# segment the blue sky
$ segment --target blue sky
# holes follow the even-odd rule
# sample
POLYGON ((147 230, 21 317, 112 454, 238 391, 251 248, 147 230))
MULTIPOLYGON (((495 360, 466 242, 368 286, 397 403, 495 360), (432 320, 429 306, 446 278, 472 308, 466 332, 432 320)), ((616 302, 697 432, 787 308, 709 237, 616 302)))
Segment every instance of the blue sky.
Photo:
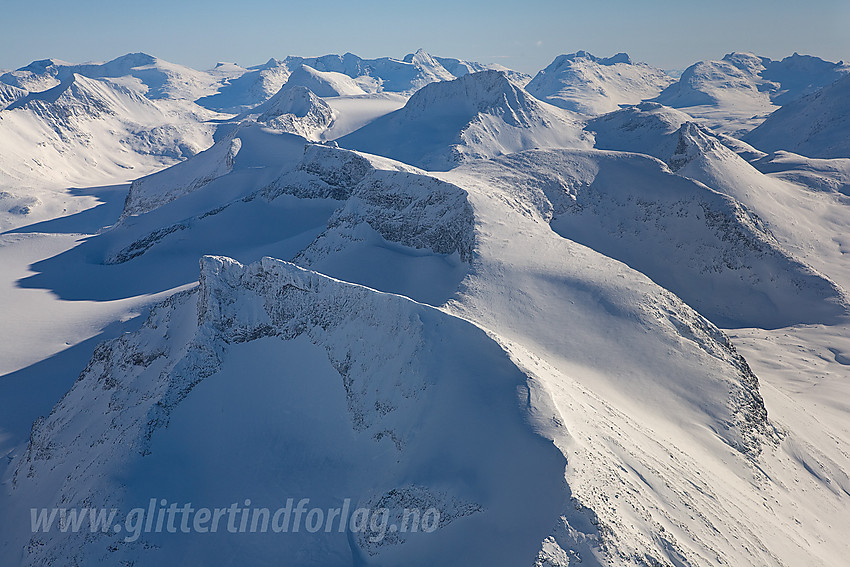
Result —
POLYGON ((777 59, 796 51, 834 60, 850 60, 850 3, 846 0, 717 0, 698 2, 666 0, 585 0, 581 2, 548 0, 432 1, 405 2, 336 0, 287 2, 264 0, 188 2, 153 0, 131 2, 96 0, 43 0, 33 3, 0 1, 0 68, 17 68, 37 59, 53 57, 74 62, 106 60, 128 52, 143 51, 171 61, 199 68, 209 68, 219 61, 233 61, 246 66, 262 63, 271 57, 352 52, 364 57, 401 56, 422 47, 433 54, 491 62, 532 73, 548 64, 556 55, 584 49, 604 57, 624 50, 634 58, 667 69, 680 69, 698 60, 718 58, 730 51, 751 51, 777 59))

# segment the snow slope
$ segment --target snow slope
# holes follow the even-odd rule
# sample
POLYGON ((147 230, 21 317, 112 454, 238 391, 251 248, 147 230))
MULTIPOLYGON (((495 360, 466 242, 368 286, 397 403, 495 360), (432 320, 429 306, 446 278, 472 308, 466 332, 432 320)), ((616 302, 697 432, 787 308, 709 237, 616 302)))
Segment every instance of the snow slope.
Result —
POLYGON ((593 134, 596 148, 647 154, 666 162, 675 153, 678 142, 678 132, 682 125, 693 120, 690 116, 678 110, 652 102, 645 102, 597 117, 588 121, 586 129, 593 134))
POLYGON ((402 108, 408 102, 406 97, 396 93, 383 92, 354 96, 332 97, 324 100, 331 108, 334 114, 334 121, 321 136, 323 140, 334 140, 353 132, 381 117, 402 108))
POLYGON ((582 50, 576 53, 558 56, 551 64, 537 74, 525 87, 528 92, 539 99, 559 107, 582 114, 597 115, 613 111, 623 105, 634 104, 657 95, 674 80, 660 70, 643 63, 633 63, 627 54, 621 53, 609 58, 599 58, 582 50))
MULTIPOLYGON (((218 562, 247 557, 263 563, 285 557, 305 565, 349 565, 359 557, 415 566, 483 560, 490 564, 529 561, 560 511, 560 500, 551 495, 565 492, 562 476, 564 460, 552 444, 537 436, 524 420, 525 411, 516 404, 516 389, 527 390, 526 377, 485 333, 469 323, 405 299, 340 282, 270 259, 245 267, 225 258, 204 258, 199 290, 175 296, 155 312, 143 330, 101 347, 84 377, 45 423, 44 434, 58 426, 70 433, 82 424, 74 417, 81 402, 89 408, 91 419, 83 426, 87 433, 51 455, 25 457, 37 482, 30 482, 24 470, 14 481, 15 496, 64 493, 99 470, 98 495, 87 496, 110 506, 129 507, 149 490, 186 491, 194 501, 215 500, 230 492, 248 489, 254 502, 276 503, 287 494, 309 494, 317 505, 332 505, 352 496, 360 506, 401 496, 391 513, 417 502, 446 510, 434 534, 405 534, 373 543, 365 533, 354 542, 344 532, 248 535, 235 543, 229 533, 199 535, 187 541, 157 536, 126 544, 112 534, 85 544, 86 534, 44 542, 36 554, 45 565, 60 558, 91 565, 125 559, 139 565, 179 561, 180 556, 218 562), (203 416, 211 411, 227 415, 212 426, 217 443, 178 449, 197 434, 203 416), (72 472, 80 447, 95 440, 106 449, 80 473, 72 472), (203 464, 218 461, 223 451, 229 455, 216 481, 202 472, 203 464), (129 373, 112 374, 133 351, 142 363, 129 373), (522 523, 510 535, 495 529, 506 517, 522 523), (435 449, 440 450, 439 473, 428 465, 435 449), (453 480, 471 470, 477 471, 474 483, 453 480), (535 466, 504 466, 511 459, 535 466), (137 401, 140 389, 149 392, 144 402, 137 401), (253 480, 247 488, 244 477, 253 469, 253 480), (470 540, 488 543, 484 547, 467 545, 470 540), (246 425, 243 411, 254 415, 246 425), (364 335, 363 324, 375 328, 364 335)), ((592 529, 584 512, 572 511, 572 522, 592 529)))
POLYGON ((763 173, 720 144, 702 144, 694 141, 691 156, 684 164, 679 173, 699 180, 711 187, 735 198, 760 217, 783 246, 796 257, 812 266, 838 284, 846 295, 850 289, 850 272, 845 259, 848 204, 846 184, 850 174, 850 162, 846 160, 811 160, 790 154, 781 154, 764 158, 755 163, 763 173))
POLYGON ((589 123, 588 128, 594 133, 597 147, 646 153, 665 161, 675 173, 697 181, 740 202, 778 243, 794 257, 813 267, 840 287, 842 296, 846 297, 850 284, 843 257, 844 222, 841 218, 850 177, 850 159, 825 160, 811 159, 784 152, 768 155, 758 152, 745 143, 726 136, 714 134, 692 122, 676 111, 653 103, 644 104, 600 117, 589 123))
POLYGON ((416 92, 402 109, 382 117, 357 131, 337 140, 341 146, 389 157, 403 162, 433 170, 447 170, 469 159, 485 158, 535 147, 585 147, 589 145, 576 120, 571 114, 536 100, 499 71, 485 71, 462 76, 456 80, 432 84, 416 92))
POLYGON ((691 115, 704 121, 714 129, 725 134, 739 135, 755 128, 770 114, 781 106, 832 83, 850 71, 850 65, 825 61, 816 57, 795 54, 778 61, 750 54, 737 52, 726 55, 721 61, 704 61, 696 63, 683 72, 678 82, 669 86, 654 100, 668 106, 681 109, 691 115))
POLYGON ((765 122, 745 136, 745 140, 762 150, 769 152, 780 150, 784 150, 815 158, 850 157, 850 85, 850 75, 845 75, 843 78, 815 93, 790 102, 770 115, 765 122))
POLYGON ((722 133, 710 132, 686 113, 652 102, 643 102, 639 104, 597 117, 589 121, 585 127, 595 138, 594 147, 598 148, 647 154, 662 160, 675 169, 676 165, 670 161, 681 149, 683 133, 699 130, 702 136, 710 137, 748 161, 763 158, 766 154, 744 142, 722 133))
POLYGON ((828 194, 850 195, 850 158, 822 159, 810 158, 783 151, 777 151, 750 162, 757 170, 774 178, 786 180, 815 191, 821 191, 828 194))
MULTIPOLYGON (((298 257, 298 264, 318 269, 325 265, 318 250, 340 250, 351 246, 343 262, 333 262, 335 274, 367 285, 382 288, 388 275, 396 291, 422 302, 439 305, 452 294, 464 273, 463 260, 470 252, 469 235, 445 236, 443 225, 466 226, 471 222, 460 191, 399 163, 320 145, 300 145, 294 136, 266 133, 258 139, 268 145, 291 144, 291 159, 269 159, 262 169, 256 162, 249 169, 233 167, 232 171, 187 192, 167 194, 170 187, 191 187, 191 179, 214 177, 197 173, 203 168, 215 169, 215 162, 204 154, 150 178, 151 183, 142 188, 149 194, 163 190, 158 206, 140 211, 129 197, 123 220, 86 244, 85 256, 131 272, 138 266, 172 261, 176 255, 189 258, 210 252, 231 254, 247 262, 258 260, 264 254, 274 254, 286 259, 298 257), (391 219, 381 220, 390 205, 389 194, 398 205, 391 219), (391 262, 400 266, 390 274, 382 267, 391 262), (265 137, 275 135, 281 139, 276 142, 265 137), (388 244, 385 239, 398 241, 404 244, 388 244), (352 209, 342 207, 346 204, 357 205, 352 209), (128 216, 130 210, 139 212, 128 216)), ((193 281, 183 268, 169 276, 170 287, 193 281)), ((250 153, 251 147, 243 144, 239 153, 250 153)), ((37 276, 29 285, 39 285, 37 276)))

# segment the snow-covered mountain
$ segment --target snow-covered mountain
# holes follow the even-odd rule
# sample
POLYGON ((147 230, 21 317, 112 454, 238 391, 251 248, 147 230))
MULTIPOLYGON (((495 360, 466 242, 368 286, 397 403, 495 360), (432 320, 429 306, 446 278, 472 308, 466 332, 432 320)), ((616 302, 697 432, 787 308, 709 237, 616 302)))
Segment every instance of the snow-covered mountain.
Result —
POLYGON ((245 72, 225 80, 223 84, 216 93, 197 99, 197 104, 215 111, 238 113, 259 105, 276 93, 287 80, 291 72, 287 62, 272 58, 264 64, 248 68, 245 72))
POLYGON ((339 139, 339 145, 393 158, 403 162, 433 170, 447 170, 467 160, 491 157, 535 147, 585 147, 589 146, 574 115, 537 100, 499 71, 486 71, 465 75, 455 80, 431 84, 417 91, 402 109, 382 117, 357 131, 339 139))
POLYGON ((709 132, 703 127, 699 127, 695 119, 681 111, 653 102, 645 102, 591 119, 585 128, 594 135, 596 148, 640 153, 653 156, 667 163, 675 170, 679 167, 672 157, 682 152, 686 145, 682 140, 683 133, 698 130, 703 136, 707 136, 727 147, 747 160, 757 159, 767 155, 745 142, 721 133, 709 132))
MULTIPOLYGON (((659 74, 620 55, 604 60, 583 53, 561 57, 534 80, 559 91, 562 104, 585 105, 584 116, 540 100, 521 87, 527 77, 461 59, 434 57, 420 50, 403 58, 362 59, 351 54, 277 60, 250 69, 226 63, 201 73, 136 53, 106 64, 74 65, 51 59, 1 76, 0 94, 0 314, 0 490, 0 565, 216 564, 572 566, 840 565, 850 552, 845 527, 850 521, 850 373, 850 265, 850 159, 819 159, 762 148, 714 130, 690 111, 640 99, 659 74), (220 512, 217 531, 170 525, 168 509, 185 506, 238 511, 234 529, 220 512), (63 529, 58 510, 102 508, 118 515, 106 529, 63 529), (288 499, 310 499, 298 529, 274 532, 288 499), (398 530, 408 509, 437 514, 427 530, 398 530), (58 511, 51 532, 33 529, 38 510, 58 511), (372 525, 338 521, 361 506, 372 513, 372 525), (247 529, 269 507, 266 533, 247 529), (150 530, 130 521, 149 508, 150 530)), ((706 107, 730 124, 743 115, 727 104, 751 86, 776 106, 844 67, 798 56, 778 62, 733 55, 728 61, 743 78, 722 97, 723 69, 713 78, 717 99, 706 107)), ((806 96, 808 115, 830 115, 841 103, 817 106, 806 96)))
MULTIPOLYGON (((122 218, 145 213, 202 188, 220 177, 236 172, 251 176, 263 175, 262 170, 268 167, 284 168, 299 158, 307 141, 303 137, 270 131, 259 124, 248 122, 233 127, 219 138, 211 148, 175 166, 139 179, 133 182, 126 199, 122 218)), ((230 195, 225 192, 217 198, 226 200, 230 195)))
MULTIPOLYGON (((298 488, 331 505, 350 493, 360 503, 393 501, 390 495, 406 495, 399 502, 424 502, 446 510, 447 518, 431 540, 409 537, 378 543, 337 533, 323 536, 327 552, 306 562, 320 564, 350 562, 349 553, 381 561, 430 564, 494 552, 490 562, 552 560, 571 551, 588 561, 601 560, 601 541, 626 557, 689 557, 693 544, 670 533, 658 544, 653 522, 671 519, 692 482, 728 504, 740 505, 744 479, 720 484, 687 471, 717 450, 742 464, 772 443, 755 379, 722 335, 679 300, 634 270, 553 233, 545 216, 549 201, 535 200, 532 186, 521 200, 510 186, 465 172, 450 174, 459 185, 331 148, 312 146, 318 153, 307 160, 325 183, 308 184, 294 172, 265 199, 302 199, 305 207, 333 182, 346 202, 329 222, 325 233, 296 256, 334 272, 347 270, 353 251, 360 259, 384 249, 384 268, 371 276, 376 287, 397 287, 396 262, 419 263, 455 256, 469 267, 448 312, 430 309, 400 297, 344 283, 270 259, 246 268, 226 259, 205 259, 199 290, 176 296, 156 311, 142 330, 101 348, 83 378, 47 420, 37 425, 30 449, 14 462, 9 509, 65 495, 66 500, 125 507, 149 491, 167 489, 157 478, 187 478, 187 484, 168 488, 176 494, 193 486, 192 501, 218 497, 226 489, 216 478, 244 484, 246 471, 268 471, 268 482, 251 475, 258 486, 298 488), (219 406, 237 421, 251 407, 260 429, 248 431, 236 421, 223 422, 213 454, 200 446, 176 459, 174 450, 219 406), (584 488, 612 458, 676 486, 670 507, 659 507, 651 492, 623 476, 584 488), (623 483, 638 489, 613 508, 586 508, 623 483), (284 361, 293 374, 280 382, 280 397, 273 396, 263 370, 284 361), (227 476, 198 467, 223 449, 235 458, 227 476), (299 435, 305 412, 323 426, 324 441, 299 435), (419 465, 436 445, 446 452, 436 477, 419 465), (606 343, 634 354, 627 379, 606 343), (523 529, 493 537, 491 529, 508 519, 524 518, 523 529), (284 477, 265 455, 303 463, 284 477), (273 428, 291 431, 282 445, 264 445, 273 428), (479 480, 471 485, 444 472, 471 469, 479 480), (86 466, 75 469, 81 449, 93 443, 106 449, 88 453, 86 466), (568 450, 582 455, 589 468, 566 467, 568 450), (256 389, 229 379, 231 372, 257 377, 256 389), (591 415, 611 428, 593 433, 582 425, 591 415), (678 421, 704 424, 709 434, 674 427, 678 421), (505 466, 504 452, 524 457, 522 467, 505 466), (678 337, 688 337, 681 355, 669 354, 678 337), (646 522, 628 521, 639 508, 650 512, 646 522), (518 270, 493 279, 508 259, 518 270), (74 419, 81 402, 90 408, 85 422, 74 419), (516 388, 527 393, 529 403, 516 407, 516 388), (447 445, 441 437, 460 428, 465 432, 447 445), (540 325, 539 317, 564 319, 559 326, 540 325), (265 447, 246 451, 245 434, 265 447), (615 527, 615 537, 603 536, 598 523, 615 527), (140 360, 128 374, 119 360, 140 360), (532 292, 524 299, 512 298, 512 288, 532 292), (646 445, 655 427, 668 433, 646 445), (258 396, 270 402, 268 415, 257 404, 258 396), (85 483, 93 488, 85 494, 69 492, 85 483), (491 542, 484 553, 469 540, 491 542), (340 467, 322 466, 332 454, 340 467), (351 449, 340 455, 341 434, 351 449), (656 410, 659 402, 669 409, 664 418, 656 410), (487 391, 486 407, 473 403, 487 391), (605 395, 610 405, 598 405, 598 395, 605 395), (538 254, 523 252, 532 241, 538 254), (301 389, 299 376, 312 377, 301 389), (377 330, 365 336, 363 324, 377 330)), ((89 564, 124 556, 142 565, 188 552, 194 557, 241 555, 252 542, 168 542, 155 534, 130 544, 113 535, 69 534, 65 537, 32 540, 33 558, 70 557, 89 564)), ((296 556, 316 541, 302 534, 254 550, 254 554, 296 556)), ((759 557, 726 548, 710 530, 700 530, 700 543, 727 557, 759 557)), ((256 501, 275 496, 272 490, 251 494, 256 501)))
POLYGON ((609 58, 600 58, 584 51, 571 54, 560 55, 548 66, 537 74, 525 87, 527 91, 539 99, 568 110, 589 115, 598 115, 613 111, 624 105, 634 104, 657 95, 674 80, 667 74, 644 63, 633 63, 627 54, 621 53, 609 58))
POLYGON ((28 93, 10 104, 0 112, 0 184, 8 185, 38 181, 55 184, 79 183, 132 177, 175 162, 205 149, 211 142, 212 127, 201 122, 201 116, 176 116, 133 89, 106 79, 92 79, 81 75, 73 74, 64 78, 62 82, 44 91, 28 93))
POLYGON ((702 119, 713 128, 725 134, 739 135, 754 128, 780 106, 818 90, 850 72, 850 65, 825 61, 817 57, 795 54, 778 61, 748 53, 735 53, 727 54, 721 61, 701 61, 686 69, 678 81, 665 89, 655 100, 665 105, 681 109, 695 117, 702 119))
POLYGON ((0 110, 1 110, 18 100, 24 98, 28 93, 24 90, 4 83, 0 83, 0 110))
MULTIPOLYGON (((335 73, 338 80, 344 75, 351 79, 363 93, 399 93, 408 96, 420 88, 432 82, 451 80, 466 74, 491 69, 503 70, 519 83, 527 82, 528 76, 498 65, 484 64, 456 59, 434 57, 421 49, 400 59, 386 57, 374 59, 363 59, 351 53, 310 57, 289 56, 282 60, 271 59, 266 64, 251 68, 240 77, 227 81, 217 94, 200 99, 198 103, 208 108, 223 111, 244 111, 263 102, 275 93, 289 79, 289 75, 306 65, 315 73, 335 73)), ((319 96, 336 96, 329 94, 322 94, 309 84, 299 83, 310 88, 319 96)), ((341 94, 353 94, 350 85, 341 94)))
POLYGON ((261 123, 273 128, 299 135, 311 140, 319 140, 322 134, 332 126, 334 119, 334 113, 331 107, 308 88, 287 83, 278 92, 265 102, 237 117, 237 120, 243 120, 250 117, 261 123))
POLYGON ((716 324, 723 326, 773 328, 808 322, 834 321, 847 313, 846 299, 834 283, 788 255, 760 220, 735 201, 700 184, 670 174, 660 162, 643 156, 580 151, 535 151, 501 157, 485 163, 466 166, 463 172, 484 179, 497 179, 501 184, 539 188, 552 204, 550 225, 557 234, 628 264, 675 293, 716 324))
POLYGON ((364 90, 357 85, 354 80, 344 74, 332 71, 319 71, 307 65, 303 65, 293 70, 284 87, 294 87, 298 86, 307 88, 319 97, 329 97, 365 94, 364 90))
POLYGON ((816 158, 850 157, 850 74, 817 92, 790 102, 770 115, 764 123, 743 138, 760 149, 768 152, 784 150, 816 158))
POLYGON ((363 59, 348 53, 344 56, 330 55, 312 59, 305 59, 301 62, 321 71, 326 71, 342 73, 354 79, 366 90, 370 92, 386 91, 393 92, 411 93, 432 82, 450 80, 456 77, 449 72, 431 55, 421 49, 400 60, 391 58, 363 59))
POLYGON ((678 131, 683 124, 693 121, 693 118, 681 111, 652 102, 644 102, 633 106, 605 114, 588 121, 586 129, 594 134, 595 148, 631 152, 651 155, 666 162, 675 152, 678 142, 678 131))
MULTIPOLYGON (((435 55, 434 59, 446 70, 456 78, 460 77, 467 74, 490 70, 502 71, 509 77, 512 82, 521 86, 525 86, 530 81, 532 77, 524 73, 513 70, 498 64, 484 64, 472 61, 443 57, 436 57, 435 55)), ((408 54, 404 60, 412 62, 415 54, 408 54)))
POLYGON ((844 200, 850 178, 850 159, 812 159, 783 152, 767 155, 736 139, 712 132, 687 119, 687 115, 652 102, 643 104, 606 115, 589 122, 588 129, 594 134, 597 148, 638 152, 651 155, 660 159, 679 175, 695 180, 742 203, 757 218, 784 249, 825 275, 840 288, 840 296, 847 297, 850 290, 850 273, 845 269, 842 250, 845 226, 840 213, 846 205, 844 200))
POLYGON ((43 91, 69 79, 74 74, 90 78, 110 79, 151 99, 193 100, 204 95, 214 93, 217 87, 215 80, 207 73, 162 60, 144 53, 131 53, 104 63, 71 64, 60 60, 51 59, 36 61, 23 68, 0 75, 0 82, 30 91, 43 91))

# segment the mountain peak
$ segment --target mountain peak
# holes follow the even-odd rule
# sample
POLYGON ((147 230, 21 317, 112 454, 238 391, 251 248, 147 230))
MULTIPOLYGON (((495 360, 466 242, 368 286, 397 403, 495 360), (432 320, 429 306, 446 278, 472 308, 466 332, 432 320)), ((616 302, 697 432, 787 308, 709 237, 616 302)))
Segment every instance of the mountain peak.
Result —
POLYGON ((631 65, 633 63, 630 57, 627 53, 618 53, 611 57, 606 58, 598 57, 585 50, 580 50, 574 53, 561 55, 557 57, 555 61, 562 63, 583 60, 587 60, 600 65, 609 66, 620 64, 626 64, 631 65))
POLYGON ((64 66, 70 65, 70 63, 58 59, 50 58, 38 60, 32 62, 26 66, 16 69, 19 71, 29 71, 35 73, 39 73, 44 72, 51 67, 64 66))
POLYGON ((763 70, 772 61, 768 58, 759 56, 749 52, 732 52, 724 56, 722 60, 729 63, 742 70, 754 74, 756 74, 763 70))
POLYGON ((340 140, 341 146, 395 159, 411 165, 434 170, 448 170, 463 162, 539 147, 584 147, 588 145, 582 132, 570 115, 539 101, 515 83, 502 71, 487 70, 466 74, 454 80, 430 83, 414 93, 403 108, 379 119, 340 140))
POLYGON ((471 114, 479 112, 488 112, 498 108, 503 110, 524 111, 538 106, 537 101, 517 85, 513 84, 504 72, 496 70, 487 70, 474 73, 470 73, 451 81, 437 82, 427 85, 415 93, 410 99, 407 106, 412 110, 420 112, 430 112, 437 111, 441 113, 454 114, 460 112, 463 107, 471 114))
POLYGON ((764 122, 745 136, 744 140, 763 151, 769 152, 784 150, 815 158, 841 158, 850 156, 850 144, 847 134, 850 122, 850 73, 820 90, 788 103, 769 116, 764 122))
POLYGON ((537 74, 526 86, 527 91, 539 99, 568 110, 586 115, 598 115, 616 110, 623 105, 637 104, 642 100, 656 96, 673 81, 666 73, 645 64, 633 64, 627 53, 620 53, 608 58, 599 58, 585 51, 579 51, 572 54, 559 55, 551 64, 537 74))
POLYGON ((105 64, 108 65, 119 65, 126 66, 131 68, 135 67, 139 67, 156 64, 158 62, 158 58, 143 52, 131 52, 116 58, 105 64))
POLYGON ((329 97, 357 95, 366 93, 353 79, 342 73, 331 71, 320 71, 303 63, 301 66, 293 70, 283 88, 290 88, 296 86, 302 86, 307 88, 319 97, 329 97))
POLYGON ((414 53, 410 53, 404 56, 403 61, 408 63, 412 63, 416 61, 429 60, 435 60, 424 48, 418 48, 414 53))
POLYGON ((241 119, 250 116, 256 116, 256 121, 276 129, 302 136, 310 140, 318 140, 321 132, 325 130, 333 123, 334 113, 330 106, 305 86, 297 85, 285 86, 265 102, 240 116, 241 119))
POLYGON ((765 118, 779 107, 820 89, 834 82, 850 70, 847 66, 826 61, 816 57, 795 54, 778 61, 746 52, 733 52, 716 61, 700 61, 687 68, 676 83, 672 84, 659 95, 656 100, 668 106, 682 108, 718 132, 740 136, 761 124, 765 118))

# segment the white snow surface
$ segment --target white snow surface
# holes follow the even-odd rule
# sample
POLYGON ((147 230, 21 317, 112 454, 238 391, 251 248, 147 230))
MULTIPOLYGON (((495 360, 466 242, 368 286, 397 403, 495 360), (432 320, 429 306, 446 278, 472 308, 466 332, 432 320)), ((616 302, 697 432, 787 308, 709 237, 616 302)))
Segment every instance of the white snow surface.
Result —
POLYGON ((621 53, 609 58, 600 58, 584 51, 571 54, 560 55, 548 66, 537 74, 525 87, 528 92, 539 99, 559 107, 582 114, 597 115, 613 111, 624 105, 630 105, 656 96, 674 80, 667 74, 644 63, 634 63, 627 54, 621 53))
POLYGON ((319 97, 347 96, 365 94, 364 90, 358 86, 356 82, 346 75, 332 71, 319 71, 307 65, 301 65, 291 73, 284 88, 297 86, 306 87, 319 97))
POLYGON ((704 121, 714 129, 725 134, 741 135, 762 123, 768 115, 781 106, 830 84, 850 72, 850 65, 841 62, 835 63, 811 56, 794 54, 781 60, 774 60, 749 53, 734 52, 726 55, 720 61, 701 61, 686 69, 677 82, 666 88, 655 100, 665 105, 680 109, 704 121))
MULTIPOLYGON (((282 60, 271 59, 265 64, 250 68, 243 75, 226 81, 216 94, 202 98, 197 101, 201 105, 214 110, 238 113, 264 102, 280 89, 287 81, 292 73, 298 71, 304 64, 317 73, 335 73, 326 77, 336 79, 330 82, 337 84, 344 83, 346 90, 352 91, 351 84, 338 76, 345 75, 361 90, 370 93, 399 93, 406 97, 430 82, 450 80, 469 73, 489 69, 503 70, 518 82, 527 82, 529 78, 525 75, 498 65, 488 65, 456 59, 435 57, 421 49, 400 59, 389 58, 365 59, 351 53, 313 57, 289 56, 282 60), (453 69, 448 70, 442 63, 453 69)), ((311 79, 302 75, 301 82, 324 81, 320 79, 311 79)), ((315 92, 318 96, 333 96, 315 92)))
POLYGON ((44 91, 68 79, 75 74, 90 78, 113 79, 151 99, 193 100, 206 94, 214 93, 216 89, 216 81, 207 73, 169 62, 144 53, 130 53, 104 63, 73 64, 59 60, 51 59, 36 61, 23 68, 0 75, 0 82, 30 91, 44 91))
POLYGON ((574 114, 537 100, 499 71, 490 70, 465 75, 455 80, 431 84, 416 92, 402 109, 379 118, 368 125, 338 140, 341 146, 385 156, 431 170, 447 170, 471 159, 486 158, 536 147, 588 147, 590 143, 574 114))
POLYGON ((213 127, 204 122, 206 111, 195 113, 178 102, 179 110, 168 102, 154 102, 137 91, 107 79, 93 79, 73 73, 46 91, 28 93, 0 111, 0 186, 9 187, 34 183, 52 185, 85 184, 128 180, 197 153, 211 144, 213 127))
POLYGON ((587 119, 532 97, 519 74, 419 51, 404 58, 292 57, 248 69, 229 63, 201 73, 139 53, 86 66, 46 59, 0 78, 0 434, 0 565, 220 564, 602 566, 841 565, 850 552, 845 527, 850 521, 850 324, 846 315, 850 276, 850 160, 773 150, 728 135, 758 121, 746 112, 785 104, 827 124, 842 101, 828 89, 807 97, 847 67, 796 55, 778 62, 743 54, 691 68, 661 96, 680 109, 641 100, 651 72, 620 55, 604 60, 581 53, 560 63, 578 78, 564 100, 586 105, 587 119), (385 506, 396 519, 404 507, 437 507, 442 517, 435 533, 388 533, 379 542, 362 533, 146 533, 133 543, 117 532, 31 532, 30 508, 95 506, 129 511, 155 498, 216 508, 244 502, 276 508, 289 499, 311 498, 311 506, 385 506))
POLYGON ((766 152, 781 150, 792 152, 815 158, 829 158, 850 157, 850 75, 846 75, 834 83, 825 87, 819 91, 790 102, 770 115, 760 126, 745 136, 746 141, 766 152))
POLYGON ((236 120, 244 120, 251 117, 258 122, 279 130, 299 135, 311 140, 318 140, 334 124, 334 113, 331 107, 308 88, 304 86, 294 86, 287 83, 273 96, 265 102, 237 117, 236 120))

